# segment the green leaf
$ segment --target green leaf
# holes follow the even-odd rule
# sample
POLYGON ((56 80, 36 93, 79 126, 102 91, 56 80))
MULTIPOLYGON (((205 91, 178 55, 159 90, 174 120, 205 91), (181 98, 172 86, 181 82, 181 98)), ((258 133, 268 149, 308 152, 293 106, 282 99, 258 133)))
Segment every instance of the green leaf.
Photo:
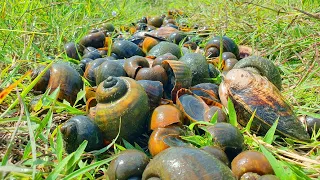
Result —
POLYGON ((96 162, 90 165, 86 166, 83 168, 81 168, 77 170, 72 173, 71 173, 65 177, 64 176, 64 180, 67 180, 72 179, 78 177, 91 170, 97 167, 108 163, 117 157, 118 156, 113 156, 107 159, 96 162))
POLYGON ((197 146, 204 147, 202 146, 210 145, 210 142, 208 141, 209 140, 199 135, 194 135, 192 136, 180 136, 181 138, 182 139, 187 141, 197 146))
POLYGON ((196 122, 195 122, 189 125, 188 128, 192 131, 194 129, 195 125, 200 125, 198 124, 205 125, 214 125, 210 123, 205 121, 198 121, 196 122))
POLYGON ((74 154, 74 152, 70 154, 66 157, 60 162, 59 163, 55 168, 49 175, 47 178, 49 180, 56 180, 61 171, 62 171, 66 168, 65 167, 70 159, 71 159, 74 154))
POLYGON ((216 124, 218 119, 218 111, 216 111, 212 117, 210 121, 211 124, 216 124))
POLYGON ((63 148, 64 150, 63 143, 62 134, 59 127, 57 127, 57 131, 56 146, 56 153, 58 161, 61 162, 62 158, 63 148))
POLYGON ((264 137, 263 141, 269 144, 273 144, 272 143, 274 139, 274 135, 278 124, 279 116, 277 119, 268 131, 264 137))
POLYGON ((243 132, 246 131, 246 132, 250 132, 251 126, 255 116, 256 112, 256 109, 252 114, 252 115, 249 120, 243 132))
POLYGON ((125 147, 127 149, 135 149, 135 147, 129 143, 129 142, 124 139, 122 139, 125 147))
POLYGON ((229 118, 230 124, 231 124, 236 127, 238 126, 236 113, 233 102, 232 101, 229 96, 228 98, 228 108, 229 118))
POLYGON ((86 92, 82 89, 78 92, 77 97, 77 98, 73 106, 74 107, 77 105, 78 101, 79 101, 85 97, 86 92))
POLYGON ((295 166, 285 161, 282 161, 282 163, 289 167, 295 174, 296 176, 301 177, 297 179, 311 180, 311 178, 307 176, 299 166, 295 166))
POLYGON ((259 146, 262 152, 268 160, 272 167, 274 171, 276 176, 280 178, 282 180, 292 179, 296 179, 296 178, 292 173, 288 173, 284 168, 282 165, 282 163, 275 158, 263 145, 261 145, 259 146))
POLYGON ((76 166, 80 160, 82 155, 83 154, 86 147, 88 143, 86 139, 85 141, 82 142, 74 153, 74 155, 67 164, 66 167, 66 174, 68 174, 74 171, 74 170, 76 166))

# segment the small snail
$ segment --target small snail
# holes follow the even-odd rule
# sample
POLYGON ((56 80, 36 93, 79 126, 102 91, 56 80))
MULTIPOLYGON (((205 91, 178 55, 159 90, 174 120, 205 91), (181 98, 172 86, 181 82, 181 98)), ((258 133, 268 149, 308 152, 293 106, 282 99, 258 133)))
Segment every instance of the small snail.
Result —
POLYGON ((237 178, 240 179, 240 178, 244 173, 248 172, 252 172, 257 173, 260 175, 270 174, 274 174, 274 172, 269 162, 265 156, 261 153, 256 151, 244 151, 238 155, 234 158, 231 164, 231 167, 232 171, 237 178))
POLYGON ((223 52, 232 52, 236 57, 238 59, 240 58, 239 49, 238 47, 233 40, 226 36, 221 36, 223 37, 217 36, 216 36, 213 38, 206 44, 205 49, 205 56, 210 58, 211 57, 218 57, 220 53, 220 42, 222 39, 223 47, 223 52))
POLYGON ((130 149, 123 151, 117 155, 117 157, 113 160, 111 162, 108 167, 107 173, 108 179, 113 180, 122 180, 133 179, 138 178, 136 179, 141 179, 143 171, 149 162, 150 160, 146 154, 140 151, 134 149, 130 149))
POLYGON ((147 55, 149 56, 147 57, 158 57, 167 53, 172 53, 170 54, 174 55, 178 58, 182 57, 181 56, 181 51, 179 46, 173 43, 169 42, 162 41, 156 45, 151 49, 150 50, 147 55))

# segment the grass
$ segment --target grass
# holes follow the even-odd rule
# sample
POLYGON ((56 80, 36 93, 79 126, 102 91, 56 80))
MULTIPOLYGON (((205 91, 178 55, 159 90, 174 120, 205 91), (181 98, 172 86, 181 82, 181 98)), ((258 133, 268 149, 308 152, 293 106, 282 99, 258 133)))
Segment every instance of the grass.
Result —
MULTIPOLYGON (((208 26, 211 30, 211 36, 225 34, 235 40, 237 44, 250 46, 275 63, 280 68, 283 79, 283 94, 293 107, 297 115, 310 115, 319 118, 320 100, 320 61, 319 57, 320 37, 319 31, 320 23, 320 2, 315 0, 295 0, 285 1, 281 0, 259 1, 228 1, 218 0, 214 2, 207 0, 195 1, 191 0, 163 1, 130 0, 124 1, 75 0, 71 1, 28 1, 6 0, 0 2, 0 88, 4 89, 21 78, 27 71, 41 64, 49 65, 50 61, 48 56, 69 60, 63 52, 63 46, 66 42, 73 41, 78 42, 91 28, 96 27, 105 22, 113 23, 117 27, 126 26, 143 16, 152 16, 164 14, 170 9, 180 9, 189 16, 180 20, 191 26, 197 24, 201 26, 208 26)), ((13 90, 0 105, 0 151, 1 157, 0 176, 7 178, 31 178, 35 179, 48 178, 81 177, 91 179, 107 170, 105 165, 112 159, 102 160, 84 152, 82 147, 72 154, 68 155, 63 151, 61 135, 57 127, 64 121, 74 114, 78 114, 82 112, 64 103, 54 101, 54 95, 48 95, 46 101, 40 106, 49 110, 47 114, 39 117, 33 112, 29 112, 27 106, 34 95, 29 92, 35 83, 28 75, 22 83, 18 83, 18 94, 13 90), (9 106, 13 107, 7 110, 9 106)), ((301 178, 316 178, 320 176, 319 150, 320 144, 315 138, 309 143, 301 143, 288 139, 283 140, 275 139, 272 132, 266 137, 255 136, 249 132, 247 127, 243 132, 248 149, 262 150, 274 167, 280 168, 279 172, 286 171, 287 178, 295 175, 301 178)), ((131 147, 117 145, 115 152, 131 147)))

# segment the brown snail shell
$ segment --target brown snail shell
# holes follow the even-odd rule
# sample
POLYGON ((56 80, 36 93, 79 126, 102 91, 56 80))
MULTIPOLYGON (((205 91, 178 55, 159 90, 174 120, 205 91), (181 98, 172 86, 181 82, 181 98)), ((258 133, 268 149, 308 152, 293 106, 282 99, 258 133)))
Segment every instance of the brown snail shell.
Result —
POLYGON ((183 117, 181 112, 178 108, 173 105, 161 105, 154 109, 154 110, 151 117, 150 128, 151 130, 155 130, 157 128, 163 128, 173 124, 176 124, 181 125, 183 121, 183 117))
POLYGON ((166 26, 165 27, 161 27, 157 29, 150 32, 149 34, 153 35, 151 36, 160 37, 166 39, 170 36, 170 34, 174 32, 178 32, 179 31, 175 28, 166 26))
POLYGON ((146 59, 146 58, 139 56, 134 56, 130 58, 125 60, 124 67, 124 69, 128 75, 130 77, 134 79, 135 79, 138 72, 141 68, 145 67, 149 67, 149 63, 146 59))
POLYGON ((150 108, 151 111, 160 105, 162 96, 163 96, 163 85, 160 81, 142 80, 138 80, 137 82, 143 87, 148 96, 150 108))
POLYGON ((256 109, 256 114, 251 126, 251 129, 264 135, 279 117, 279 119, 276 132, 288 137, 305 141, 308 141, 310 138, 304 128, 295 115, 292 109, 281 94, 277 87, 265 78, 257 74, 241 69, 232 69, 226 76, 224 81, 221 85, 219 93, 222 104, 227 107, 226 97, 230 97, 234 105, 237 112, 237 116, 238 122, 245 127, 252 114, 256 109))
MULTIPOLYGON (((47 70, 45 73, 36 84, 33 88, 33 90, 37 91, 41 91, 43 93, 46 91, 48 83, 49 83, 50 75, 50 70, 47 70)), ((45 66, 40 66, 38 67, 33 71, 31 77, 32 75, 32 79, 35 79, 45 68, 45 66)))
POLYGON ((227 118, 226 115, 220 107, 215 106, 211 106, 209 110, 205 112, 204 117, 204 121, 210 122, 212 118, 216 112, 218 113, 218 117, 217 122, 227 122, 227 118))
POLYGON ((176 125, 172 125, 165 128, 156 128, 152 133, 150 136, 148 144, 148 148, 150 153, 153 157, 155 156, 162 151, 172 146, 185 146, 189 145, 179 138, 179 136, 184 134, 184 132, 180 127, 176 125))
POLYGON ((134 149, 127 149, 129 150, 125 150, 118 154, 116 158, 110 162, 109 166, 107 171, 108 179, 113 180, 125 180, 133 178, 137 178, 141 179, 143 171, 149 162, 150 160, 146 154, 138 150, 134 149))
POLYGON ((218 159, 202 150, 196 148, 184 147, 170 147, 157 155, 153 159, 147 166, 143 174, 142 179, 145 180, 150 179, 155 177, 162 180, 178 179, 191 180, 197 179, 212 180, 226 180, 235 179, 232 174, 231 170, 218 159))
POLYGON ((79 73, 67 63, 63 62, 60 62, 53 64, 50 69, 50 78, 47 87, 51 89, 50 93, 51 92, 52 92, 58 88, 60 86, 60 90, 58 95, 58 99, 63 100, 63 99, 67 100, 70 104, 74 104, 75 103, 78 92, 83 88, 83 82, 79 73))
POLYGON ((192 74, 190 68, 186 66, 183 62, 171 60, 166 60, 162 62, 162 67, 166 70, 168 77, 168 82, 166 86, 164 86, 165 93, 164 96, 168 99, 172 99, 175 103, 176 98, 176 94, 179 89, 184 88, 188 88, 191 86, 192 78, 192 74))
POLYGON ((220 122, 218 123, 217 123, 212 126, 206 126, 206 130, 211 134, 213 138, 213 142, 223 150, 227 154, 229 161, 232 161, 232 159, 242 152, 244 145, 244 138, 239 129, 228 123, 220 122))
POLYGON ((90 114, 95 114, 94 120, 103 133, 106 140, 110 141, 114 139, 117 135, 119 130, 120 122, 121 120, 121 126, 120 130, 119 139, 123 138, 129 141, 133 140, 134 138, 143 133, 146 126, 146 122, 149 112, 149 108, 148 97, 142 86, 132 79, 127 77, 112 77, 110 76, 99 85, 96 92, 96 98, 98 103, 96 107, 90 109, 90 114))
POLYGON ((178 58, 170 53, 165 53, 167 54, 164 54, 160 56, 159 55, 156 59, 155 58, 153 63, 152 66, 161 65, 164 60, 177 60, 178 62, 178 58))
POLYGON ((238 64, 238 60, 234 58, 229 58, 225 60, 224 63, 223 71, 229 71, 234 67, 237 62, 238 64))
POLYGON ((182 88, 183 89, 178 90, 176 97, 176 103, 178 107, 187 119, 192 122, 203 121, 204 121, 205 117, 204 119, 205 112, 209 110, 209 106, 198 96, 193 94, 190 90, 182 88))
POLYGON ((95 70, 98 67, 104 62, 107 60, 103 58, 99 58, 97 59, 96 59, 92 61, 87 64, 86 69, 84 73, 84 76, 89 83, 94 86, 95 84, 96 86, 95 70))
POLYGON ((150 50, 151 49, 156 45, 160 42, 159 41, 151 37, 146 37, 143 41, 142 45, 142 49, 144 53, 148 53, 150 50))
POLYGON ((97 48, 100 48, 104 46, 105 38, 105 34, 102 32, 94 32, 96 33, 91 33, 83 37, 80 41, 80 45, 85 47, 89 47, 89 46, 97 48))
POLYGON ((155 17, 148 18, 147 22, 148 24, 158 28, 161 27, 161 26, 163 22, 163 18, 159 16, 155 17))
POLYGON ((138 80, 146 80, 159 81, 165 86, 167 85, 168 77, 165 70, 162 66, 158 65, 151 68, 141 68, 136 75, 135 79, 138 80))
POLYGON ((261 153, 256 151, 244 151, 238 155, 234 158, 231 164, 231 167, 232 171, 237 178, 240 179, 240 178, 244 173, 248 172, 252 172, 257 173, 260 175, 270 174, 274 174, 274 172, 269 162, 265 156, 261 153))

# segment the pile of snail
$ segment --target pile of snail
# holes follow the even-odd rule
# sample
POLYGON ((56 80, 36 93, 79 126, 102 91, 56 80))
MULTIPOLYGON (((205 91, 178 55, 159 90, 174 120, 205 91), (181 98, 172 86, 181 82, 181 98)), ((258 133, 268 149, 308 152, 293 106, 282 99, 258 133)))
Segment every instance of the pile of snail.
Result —
MULTIPOLYGON (((70 153, 76 150, 84 140, 88 141, 86 152, 100 149, 104 147, 117 137, 118 143, 123 139, 134 143, 140 135, 145 134, 150 135, 147 150, 154 159, 150 159, 146 154, 137 150, 126 150, 122 152, 110 163, 107 174, 110 179, 264 179, 277 179, 267 159, 261 153, 254 151, 245 151, 244 139, 238 128, 229 124, 223 107, 227 107, 229 97, 232 101, 236 110, 238 122, 242 126, 246 126, 253 112, 256 112, 251 128, 252 132, 264 135, 278 118, 279 119, 276 133, 282 136, 308 142, 310 136, 289 105, 281 94, 281 76, 276 66, 268 59, 258 56, 251 56, 245 52, 231 39, 225 36, 213 36, 202 49, 198 46, 203 40, 194 34, 183 31, 183 25, 178 24, 176 20, 181 16, 181 11, 171 11, 166 15, 155 17, 145 17, 139 20, 128 29, 130 35, 120 32, 111 24, 105 24, 98 28, 92 30, 77 43, 71 42, 65 44, 64 49, 68 57, 79 61, 78 65, 62 61, 53 64, 36 85, 33 90, 45 92, 49 87, 51 92, 60 86, 59 101, 64 99, 74 105, 77 94, 83 87, 83 76, 92 87, 86 86, 86 100, 87 116, 74 116, 62 125, 61 130, 64 138, 66 151, 70 153), (209 146, 198 148, 180 138, 188 133, 185 126, 195 122, 204 121, 209 122, 216 112, 218 116, 216 124, 204 128, 212 136, 215 146, 209 146), (211 78, 215 78, 221 73, 224 78, 220 85, 212 83, 211 78)), ((39 67, 34 73, 36 77, 45 67, 39 67)), ((307 127, 319 128, 319 123, 314 123, 307 127)))

